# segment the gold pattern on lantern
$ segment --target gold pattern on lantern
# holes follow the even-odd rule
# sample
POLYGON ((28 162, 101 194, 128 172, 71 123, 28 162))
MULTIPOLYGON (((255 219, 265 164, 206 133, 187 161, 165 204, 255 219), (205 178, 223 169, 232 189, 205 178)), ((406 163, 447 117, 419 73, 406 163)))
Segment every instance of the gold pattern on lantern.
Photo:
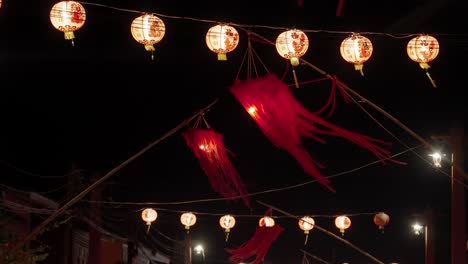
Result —
POLYGON ((373 47, 371 41, 367 38, 358 34, 352 34, 352 35, 343 40, 340 47, 340 53, 344 60, 350 63, 354 64, 356 70, 360 71, 361 75, 364 76, 363 69, 363 65, 371 56, 373 51, 373 47))
POLYGON ((144 222, 146 222, 147 226, 147 233, 149 232, 151 224, 157 219, 158 215, 157 213, 154 209, 150 208, 147 208, 143 210, 141 214, 141 217, 144 222))
POLYGON ((51 8, 50 15, 50 20, 53 26, 58 30, 64 32, 64 38, 67 40, 71 40, 72 46, 74 45, 74 39, 75 37, 74 32, 81 28, 84 24, 86 20, 86 13, 84 7, 80 3, 73 1, 62 1, 57 3, 51 8))
POLYGON ((308 49, 309 45, 308 37, 303 31, 296 29, 291 29, 293 30, 284 31, 277 37, 275 45, 278 53, 284 58, 288 59, 293 67, 292 69, 294 81, 297 89, 299 86, 294 68, 300 64, 300 58, 305 54, 308 49))
POLYGON ((309 216, 303 216, 298 222, 300 229, 304 231, 305 237, 304 245, 306 245, 307 244, 309 232, 314 228, 315 224, 315 222, 313 218, 309 216))
POLYGON ((227 60, 226 54, 234 50, 237 46, 239 42, 239 35, 237 31, 234 27, 228 25, 221 24, 214 26, 209 29, 206 35, 206 43, 209 49, 218 55, 218 60, 223 61, 227 60))
POLYGON ((390 220, 390 218, 387 214, 383 212, 378 212, 380 213, 375 214, 373 220, 374 224, 376 224, 381 231, 384 232, 384 227, 389 224, 390 220))
POLYGON ((226 237, 225 236, 225 241, 228 241, 230 230, 235 226, 236 222, 235 218, 231 215, 225 215, 221 217, 220 216, 219 222, 220 226, 224 229, 226 237))
POLYGON ((275 223, 274 219, 268 216, 266 216, 262 217, 259 221, 259 226, 261 227, 265 226, 266 227, 272 227, 276 224, 275 223))
POLYGON ((144 45, 146 51, 151 52, 151 59, 154 60, 154 50, 155 52, 154 44, 159 43, 163 38, 165 34, 165 25, 163 21, 158 17, 150 14, 146 14, 138 17, 133 20, 131 26, 131 33, 134 39, 138 42, 144 45))
POLYGON ((335 218, 335 226, 339 229, 341 234, 344 235, 345 230, 349 228, 351 225, 351 220, 346 216, 342 215, 335 218))
POLYGON ((419 63, 420 67, 426 71, 426 74, 434 88, 437 87, 434 80, 433 80, 428 71, 430 67, 428 63, 435 59, 439 52, 439 44, 436 38, 429 35, 424 35, 422 34, 410 40, 407 45, 407 53, 410 59, 414 61, 419 63))
POLYGON ((180 218, 181 223, 183 224, 188 233, 191 226, 193 226, 196 222, 197 218, 196 218, 195 214, 194 214, 190 212, 185 212, 187 213, 183 213, 180 218))

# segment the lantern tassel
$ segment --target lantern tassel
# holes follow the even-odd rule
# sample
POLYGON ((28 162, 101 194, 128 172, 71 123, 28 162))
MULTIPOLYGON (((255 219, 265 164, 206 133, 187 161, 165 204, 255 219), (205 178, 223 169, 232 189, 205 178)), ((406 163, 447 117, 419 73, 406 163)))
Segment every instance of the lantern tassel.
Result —
POLYGON ((363 64, 355 64, 355 70, 360 71, 361 75, 364 76, 363 68, 363 64))
POLYGON ((368 150, 383 161, 389 159, 390 152, 379 144, 385 145, 386 142, 361 134, 347 130, 329 122, 316 114, 311 112, 298 102, 294 97, 288 86, 281 81, 273 73, 262 77, 237 82, 229 88, 236 98, 255 121, 266 137, 277 147, 290 153, 302 167, 306 173, 313 177, 321 184, 325 186, 334 192, 334 189, 330 186, 330 182, 320 171, 324 166, 312 158, 305 147, 302 144, 302 137, 310 138, 324 144, 327 142, 320 136, 332 136, 345 139, 364 149, 368 150))
POLYGON ((307 232, 305 236, 304 247, 307 243, 308 241, 308 237, 309 235, 307 232))
POLYGON ((296 73, 293 67, 292 70, 295 86, 297 88, 299 88, 299 85, 296 73))
POLYGON ((147 229, 146 233, 148 234, 150 230, 151 225, 149 222, 147 225, 147 229))
POLYGON ((429 72, 426 70, 426 74, 429 79, 431 83, 434 88, 437 88, 437 86, 435 82, 432 78, 429 72))
POLYGON ((277 224, 271 227, 261 226, 257 226, 256 230, 252 238, 239 247, 234 249, 230 248, 225 249, 228 253, 232 254, 229 259, 230 261, 234 262, 238 262, 246 259, 256 254, 256 258, 249 264, 258 264, 262 262, 270 247, 273 241, 275 241, 283 230, 284 229, 277 224))
POLYGON ((227 155, 227 151, 224 145, 223 136, 219 133, 212 129, 190 128, 183 135, 186 142, 198 159, 201 167, 207 176, 214 191, 226 198, 234 200, 235 199, 241 198, 246 206, 250 208, 250 203, 245 185, 240 177, 239 173, 232 163, 227 155))
POLYGON ((227 231, 229 232, 225 232, 225 242, 227 242, 229 238, 229 233, 231 232, 227 231))

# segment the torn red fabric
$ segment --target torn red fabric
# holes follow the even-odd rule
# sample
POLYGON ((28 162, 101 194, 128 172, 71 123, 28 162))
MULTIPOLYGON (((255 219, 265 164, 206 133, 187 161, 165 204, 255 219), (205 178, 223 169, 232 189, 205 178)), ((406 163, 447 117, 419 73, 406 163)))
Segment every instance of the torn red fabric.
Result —
POLYGON ((318 136, 325 135, 339 137, 346 139, 371 152, 379 158, 383 160, 389 158, 390 152, 377 144, 385 144, 385 142, 368 136, 349 131, 331 123, 304 108, 294 97, 287 85, 280 80, 273 74, 269 74, 263 77, 254 78, 243 81, 238 81, 229 89, 255 121, 267 138, 276 146, 281 149, 288 151, 298 162, 302 167, 306 173, 314 177, 317 181, 333 191, 333 189, 329 184, 329 180, 323 176, 319 170, 324 166, 315 161, 303 147, 301 141, 301 137, 308 137, 325 144, 325 140, 318 136))
POLYGON ((284 229, 276 224, 271 227, 261 226, 257 226, 256 230, 252 238, 248 241, 239 247, 234 249, 230 248, 224 249, 231 254, 229 261, 236 262, 243 261, 255 255, 256 255, 255 259, 249 264, 257 264, 262 262, 268 251, 273 241, 275 241, 283 230, 284 229))
POLYGON ((250 208, 250 204, 245 186, 241 179, 239 174, 227 155, 222 135, 212 129, 190 128, 183 135, 186 142, 198 159, 201 167, 207 176, 214 191, 226 198, 241 196, 246 206, 250 208))

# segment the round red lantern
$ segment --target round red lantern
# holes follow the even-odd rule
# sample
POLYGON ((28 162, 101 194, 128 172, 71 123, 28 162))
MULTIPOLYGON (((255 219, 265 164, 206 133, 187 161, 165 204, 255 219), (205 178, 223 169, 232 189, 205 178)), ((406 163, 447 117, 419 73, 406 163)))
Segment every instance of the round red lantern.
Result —
POLYGON ((131 26, 131 33, 134 39, 138 42, 144 45, 146 51, 151 52, 151 58, 154 59, 153 53, 155 49, 153 45, 161 41, 165 34, 165 25, 163 21, 158 17, 150 14, 146 14, 138 17, 133 20, 131 26))
POLYGON ((371 41, 367 38, 358 34, 352 34, 352 35, 343 40, 340 47, 340 53, 344 60, 355 65, 355 70, 359 70, 362 76, 363 74, 363 63, 367 61, 371 56, 373 51, 373 47, 371 41))
POLYGON ((218 55, 218 60, 224 61, 227 60, 226 54, 234 50, 237 46, 239 42, 239 35, 237 31, 234 27, 227 25, 222 24, 211 27, 206 34, 206 43, 209 49, 218 55))
POLYGON ((220 216, 219 222, 220 226, 225 230, 226 238, 225 240, 227 241, 229 236, 230 230, 231 229, 235 226, 236 222, 235 218, 233 216, 229 215, 225 215, 221 217, 220 216))
POLYGON ((349 228, 351 225, 351 220, 346 216, 342 215, 335 218, 335 224, 338 229, 339 229, 341 234, 344 235, 345 230, 349 228))
POLYGON ((384 227, 389 224, 390 219, 388 215, 387 214, 383 212, 378 212, 380 213, 375 214, 373 220, 375 224, 376 225, 377 225, 379 229, 383 231, 384 227))
POLYGON ((50 20, 53 26, 58 30, 64 32, 65 39, 72 41, 72 45, 74 45, 74 31, 80 29, 84 24, 86 20, 86 13, 84 7, 80 3, 73 1, 62 1, 55 4, 52 8, 50 12, 50 20))
POLYGON ((429 35, 420 35, 415 37, 408 42, 407 47, 407 53, 411 60, 418 62, 422 69, 426 70, 426 74, 434 88, 436 85, 429 73, 428 70, 430 67, 428 63, 435 59, 439 52, 439 44, 436 38, 429 35))
POLYGON ((303 230, 305 235, 306 235, 304 245, 307 244, 308 236, 309 232, 314 228, 315 224, 315 222, 313 218, 309 216, 303 216, 298 222, 298 224, 301 230, 303 230))
POLYGON ((182 214, 180 220, 183 225, 184 225, 188 233, 188 231, 192 225, 193 226, 196 222, 197 218, 196 217, 193 213, 189 212, 187 212, 182 214))
POLYGON ((266 227, 271 227, 275 225, 275 223, 274 219, 268 216, 266 216, 262 217, 259 221, 259 226, 261 227, 265 226, 266 227))

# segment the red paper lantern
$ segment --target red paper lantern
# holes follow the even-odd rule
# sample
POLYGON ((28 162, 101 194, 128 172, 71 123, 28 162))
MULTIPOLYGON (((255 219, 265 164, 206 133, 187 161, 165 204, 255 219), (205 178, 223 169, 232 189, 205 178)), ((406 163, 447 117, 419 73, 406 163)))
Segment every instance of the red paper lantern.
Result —
POLYGON ((345 230, 349 228, 351 225, 351 221, 348 217, 343 215, 344 216, 340 216, 336 217, 335 222, 336 227, 339 229, 341 234, 344 235, 345 230))
POLYGON ((436 38, 429 35, 420 35, 408 41, 407 48, 407 53, 411 60, 419 63, 420 67, 426 71, 426 74, 434 88, 436 85, 429 73, 428 70, 430 67, 428 63, 435 59, 439 52, 439 44, 436 38))
POLYGON ((229 237, 230 229, 231 229, 235 226, 236 222, 235 218, 233 216, 229 215, 225 215, 221 217, 220 218, 219 222, 220 226, 224 229, 226 235, 226 239, 225 240, 227 241, 229 237))
POLYGON ((237 46, 239 42, 239 35, 237 31, 234 27, 227 25, 220 24, 212 27, 209 29, 206 35, 206 43, 209 49, 214 52, 218 54, 218 59, 223 61, 227 60, 226 54, 234 50, 237 46))
POLYGON ((298 222, 298 224, 301 230, 303 230, 305 235, 306 235, 304 243, 304 245, 307 244, 308 236, 309 232, 314 228, 315 224, 315 222, 313 218, 309 216, 303 216, 298 222))
POLYGON ((132 21, 131 28, 131 33, 135 40, 140 43, 144 45, 146 51, 151 52, 151 58, 154 59, 153 53, 155 49, 153 45, 161 41, 165 34, 165 25, 163 21, 158 17, 150 14, 146 14, 136 18, 132 21))
POLYGON ((262 217, 259 221, 259 226, 262 227, 272 227, 276 224, 275 223, 274 219, 268 216, 266 216, 262 217))
POLYGON ((183 213, 180 218, 181 223, 182 223, 187 231, 189 230, 191 226, 192 226, 196 223, 197 219, 195 215, 196 214, 194 214, 190 212, 185 212, 187 213, 183 213))
POLYGON ((378 212, 380 213, 375 214, 373 219, 374 223, 378 226, 379 229, 383 231, 384 227, 389 224, 390 218, 387 214, 383 212, 378 212))
POLYGON ((84 7, 80 3, 73 1, 62 1, 55 4, 52 8, 50 12, 50 20, 53 26, 58 30, 64 32, 64 38, 72 41, 72 45, 74 45, 74 31, 80 29, 84 24, 86 20, 86 13, 84 7))
POLYGON ((362 76, 363 74, 363 63, 367 61, 371 56, 373 51, 373 47, 371 41, 367 38, 358 34, 353 34, 342 41, 340 49, 341 56, 348 62, 354 64, 355 70, 359 70, 362 76))

